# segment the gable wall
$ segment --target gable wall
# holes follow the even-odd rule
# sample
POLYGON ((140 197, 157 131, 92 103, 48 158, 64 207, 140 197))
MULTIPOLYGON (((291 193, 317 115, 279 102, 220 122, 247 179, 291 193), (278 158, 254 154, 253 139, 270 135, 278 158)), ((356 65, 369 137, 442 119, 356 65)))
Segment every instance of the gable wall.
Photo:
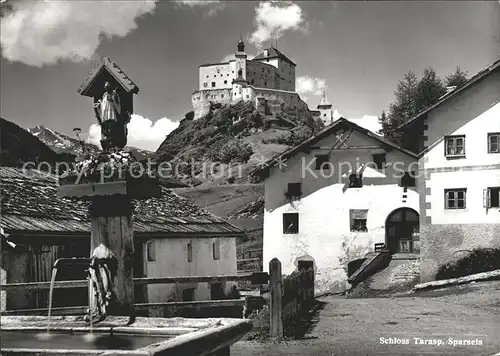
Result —
MULTIPOLYGON (((264 244, 264 269, 268 268, 269 261, 276 256, 282 263, 283 274, 290 274, 296 267, 296 262, 300 259, 314 259, 316 271, 316 287, 319 292, 345 289, 346 283, 346 269, 348 261, 363 257, 368 252, 373 251, 375 243, 385 242, 385 220, 390 213, 399 207, 408 207, 418 211, 419 199, 415 188, 408 188, 407 193, 400 185, 400 173, 409 168, 416 169, 416 163, 414 159, 399 151, 393 150, 387 153, 386 161, 396 166, 388 166, 381 177, 367 177, 377 173, 373 170, 365 170, 362 188, 346 188, 347 179, 340 176, 351 168, 372 161, 372 154, 385 152, 381 149, 333 151, 330 160, 334 165, 332 173, 323 175, 314 169, 314 154, 327 151, 315 150, 310 153, 298 153, 287 161, 285 169, 273 168, 265 184, 264 244), (367 224, 368 232, 351 232, 350 209, 368 209, 367 224), (299 213, 299 234, 283 234, 283 213, 294 212, 299 213), (287 183, 302 182, 302 195, 300 199, 291 201, 286 199, 287 183)), ((379 145, 378 141, 354 131, 348 141, 348 145, 379 145)), ((312 146, 332 146, 337 140, 334 134, 312 146)))

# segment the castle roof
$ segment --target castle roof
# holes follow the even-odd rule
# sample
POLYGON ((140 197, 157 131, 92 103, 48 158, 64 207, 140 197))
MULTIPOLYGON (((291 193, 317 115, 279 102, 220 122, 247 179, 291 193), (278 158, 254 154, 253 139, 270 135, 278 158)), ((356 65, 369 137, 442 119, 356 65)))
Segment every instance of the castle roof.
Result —
POLYGON ((108 57, 102 57, 86 78, 85 78, 78 91, 81 95, 92 97, 102 91, 104 86, 104 81, 114 79, 125 91, 137 94, 139 90, 138 86, 134 83, 122 69, 108 57))
POLYGON ((264 52, 262 52, 252 59, 252 61, 259 61, 263 59, 266 59, 279 58, 293 65, 294 66, 296 66, 296 64, 281 52, 277 49, 271 46, 272 47, 266 48, 264 52), (267 56, 266 53, 266 49, 267 51, 267 56))

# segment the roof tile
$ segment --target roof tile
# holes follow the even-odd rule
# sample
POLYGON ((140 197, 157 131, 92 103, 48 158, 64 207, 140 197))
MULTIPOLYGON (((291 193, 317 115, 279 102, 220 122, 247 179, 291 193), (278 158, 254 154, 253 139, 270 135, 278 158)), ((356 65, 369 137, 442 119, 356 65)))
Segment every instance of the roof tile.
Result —
MULTIPOLYGON (((55 176, 40 171, 6 167, 0 167, 0 177, 1 207, 2 213, 1 224, 4 229, 10 233, 14 231, 34 232, 75 233, 88 233, 90 229, 90 220, 88 210, 88 202, 66 199, 57 197, 58 180, 55 176)), ((200 208, 189 200, 179 196, 163 186, 161 198, 152 198, 135 202, 134 219, 134 228, 136 233, 199 234, 230 234, 237 235, 241 234, 242 230, 220 218, 215 216, 200 208)))

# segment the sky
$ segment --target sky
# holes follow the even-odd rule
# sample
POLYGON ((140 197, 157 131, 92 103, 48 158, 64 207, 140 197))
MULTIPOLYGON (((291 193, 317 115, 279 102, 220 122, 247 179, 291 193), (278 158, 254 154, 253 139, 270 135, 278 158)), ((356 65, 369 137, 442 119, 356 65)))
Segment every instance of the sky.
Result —
POLYGON ((198 65, 225 60, 235 52, 238 39, 243 36, 249 56, 254 56, 270 44, 271 33, 278 41, 277 47, 297 64, 297 90, 313 110, 318 104, 323 90, 327 89, 328 99, 343 117, 361 122, 371 120, 387 108, 394 98, 393 92, 398 82, 409 69, 420 75, 426 67, 432 66, 440 77, 449 74, 458 66, 472 75, 483 69, 500 57, 500 1, 302 1, 157 1, 47 1, 42 0, 14 1, 8 0, 2 3, 0 78, 0 112, 2 117, 26 128, 41 125, 69 135, 75 127, 81 128, 85 138, 95 141, 99 134, 90 99, 79 95, 77 89, 96 61, 102 56, 108 56, 119 65, 141 89, 135 97, 135 113, 129 126, 129 145, 154 151, 191 108, 191 94, 198 86, 198 65))

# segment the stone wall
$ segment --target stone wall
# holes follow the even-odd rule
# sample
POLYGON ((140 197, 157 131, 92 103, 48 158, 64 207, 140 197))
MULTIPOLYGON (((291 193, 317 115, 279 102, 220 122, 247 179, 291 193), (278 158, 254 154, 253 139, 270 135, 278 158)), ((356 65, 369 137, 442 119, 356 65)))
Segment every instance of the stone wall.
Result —
POLYGON ((231 102, 232 96, 232 88, 228 89, 202 90, 195 91, 192 95, 192 105, 194 113, 194 120, 198 119, 207 114, 209 111, 212 104, 217 103, 227 104, 231 102))
POLYGON ((479 248, 500 248, 500 224, 445 224, 441 225, 422 222, 420 227, 421 231, 421 282, 434 281, 439 268, 449 263, 453 263, 466 256, 468 250, 479 248))

